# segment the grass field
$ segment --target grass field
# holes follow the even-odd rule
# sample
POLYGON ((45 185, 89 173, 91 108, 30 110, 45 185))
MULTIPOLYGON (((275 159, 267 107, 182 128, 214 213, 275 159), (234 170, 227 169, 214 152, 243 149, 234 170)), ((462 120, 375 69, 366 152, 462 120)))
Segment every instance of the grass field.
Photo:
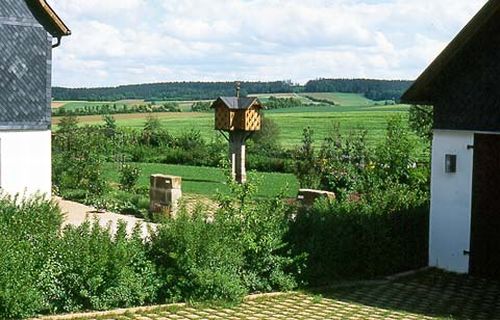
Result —
MULTIPOLYGON (((228 191, 225 175, 223 170, 218 168, 198 167, 177 165, 173 165, 142 163, 137 163, 141 170, 141 174, 138 185, 146 187, 149 186, 149 178, 151 174, 162 174, 180 176, 182 177, 182 188, 184 193, 189 194, 198 194, 210 196, 214 196, 219 191, 224 193, 228 191)), ((268 198, 279 194, 281 190, 285 190, 286 197, 295 197, 299 186, 297 179, 293 174, 269 173, 257 173, 249 172, 249 180, 261 180, 257 196, 268 198)), ((107 181, 118 182, 119 178, 118 167, 116 164, 108 164, 105 172, 107 181)))
MULTIPOLYGON (((126 105, 130 107, 131 106, 146 105, 150 103, 144 100, 132 99, 131 100, 109 101, 101 101, 97 102, 93 101, 52 101, 51 105, 52 109, 56 109, 64 107, 67 110, 74 110, 82 109, 88 106, 90 106, 115 105, 120 109, 126 105)), ((177 103, 181 111, 185 112, 190 111, 192 106, 196 101, 154 101, 155 105, 161 105, 165 103, 177 103)), ((208 102, 211 100, 207 100, 203 102, 208 102)))
MULTIPOLYGON (((407 116, 408 106, 372 106, 368 107, 316 106, 305 107, 264 111, 265 115, 276 122, 280 129, 280 142, 286 147, 294 146, 300 143, 304 127, 310 127, 314 130, 316 143, 319 143, 333 125, 339 123, 342 131, 347 132, 351 130, 363 128, 368 130, 368 142, 377 142, 384 136, 387 120, 390 116, 398 115, 407 116)), ((177 135, 192 128, 198 130, 208 139, 219 133, 214 130, 214 117, 212 113, 200 113, 159 113, 155 114, 160 120, 163 127, 169 130, 172 134, 177 135)), ((149 115, 143 114, 120 114, 114 116, 119 126, 140 129, 144 126, 145 119, 149 115)), ((102 123, 102 116, 79 116, 80 123, 91 124, 102 123)), ((57 124, 60 118, 54 118, 54 124, 57 124)))
POLYGON ((366 98, 362 94, 346 93, 301 93, 300 95, 304 97, 309 96, 316 99, 321 99, 331 101, 337 105, 344 106, 370 106, 375 104, 375 102, 371 100, 366 98))
POLYGON ((97 101, 99 102, 91 101, 52 101, 51 105, 53 109, 55 108, 59 108, 63 107, 68 110, 74 110, 83 108, 86 106, 100 106, 106 104, 118 104, 117 102, 103 101, 97 101))

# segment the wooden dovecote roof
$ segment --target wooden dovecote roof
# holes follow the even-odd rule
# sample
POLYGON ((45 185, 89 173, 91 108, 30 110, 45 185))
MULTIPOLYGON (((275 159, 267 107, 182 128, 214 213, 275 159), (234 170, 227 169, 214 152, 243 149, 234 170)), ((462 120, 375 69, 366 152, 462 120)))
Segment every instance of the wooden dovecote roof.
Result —
POLYGON ((464 60, 468 65, 479 64, 483 52, 492 51, 496 51, 499 37, 498 30, 500 23, 500 0, 489 0, 486 4, 435 60, 430 65, 407 91, 402 97, 402 103, 420 104, 433 105, 443 92, 449 92, 448 83, 452 81, 451 74, 455 77, 460 74, 458 69, 464 66, 464 60))
POLYGON ((56 38, 60 38, 63 36, 67 36, 71 34, 70 30, 62 20, 50 6, 45 0, 26 0, 27 3, 30 9, 36 18, 42 25, 52 36, 56 38))
POLYGON ((260 108, 262 108, 262 106, 258 98, 252 97, 219 97, 214 103, 211 108, 213 108, 222 104, 223 105, 232 110, 243 110, 248 109, 254 106, 256 106, 260 108))

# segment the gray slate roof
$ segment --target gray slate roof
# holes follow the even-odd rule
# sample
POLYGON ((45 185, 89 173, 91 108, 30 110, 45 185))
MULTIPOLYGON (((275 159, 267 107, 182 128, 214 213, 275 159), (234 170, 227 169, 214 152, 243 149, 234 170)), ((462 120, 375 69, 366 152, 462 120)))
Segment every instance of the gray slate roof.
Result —
POLYGON ((255 103, 258 99, 254 97, 242 97, 238 98, 236 97, 219 97, 216 103, 219 101, 223 102, 229 109, 247 109, 255 103))

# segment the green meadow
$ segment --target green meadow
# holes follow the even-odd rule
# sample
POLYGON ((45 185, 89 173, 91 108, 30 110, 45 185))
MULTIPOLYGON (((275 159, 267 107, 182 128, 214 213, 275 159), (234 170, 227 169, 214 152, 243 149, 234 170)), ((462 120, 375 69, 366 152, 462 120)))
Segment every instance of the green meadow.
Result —
MULTIPOLYGON (((292 97, 297 97, 309 103, 301 107, 284 109, 264 110, 264 116, 275 121, 280 129, 279 141, 285 147, 292 147, 300 144, 304 128, 310 127, 314 132, 314 136, 316 143, 320 142, 333 126, 339 125, 341 132, 348 133, 353 130, 362 129, 367 129, 367 142, 375 143, 384 137, 387 120, 391 117, 397 115, 407 118, 408 105, 377 105, 372 101, 358 94, 338 93, 306 93, 299 95, 292 93, 290 94, 271 94, 255 95, 264 101, 272 96, 283 98, 292 97), (305 96, 310 96, 316 99, 323 99, 335 102, 336 106, 314 103, 305 96)), ((183 112, 181 113, 160 113, 154 114, 160 121, 162 126, 173 134, 177 135, 189 130, 199 130, 205 138, 210 139, 219 133, 214 130, 214 115, 210 113, 204 113, 183 112)), ((138 114, 114 115, 118 126, 138 129, 142 129, 148 115, 143 113, 138 114)), ((81 124, 93 124, 102 123, 102 116, 83 116, 79 118, 81 124)), ((185 109, 194 101, 179 102, 185 109)))
MULTIPOLYGON (((149 187, 149 177, 153 174, 162 174, 180 176, 182 177, 182 188, 184 193, 191 194, 199 194, 208 196, 212 196, 219 192, 224 193, 228 193, 228 187, 226 183, 226 176, 224 170, 219 168, 199 167, 178 165, 174 165, 143 163, 135 163, 141 170, 141 174, 138 182, 138 186, 149 187)), ((295 197, 299 186, 297 179, 293 174, 273 173, 262 173, 248 172, 248 180, 257 182, 258 186, 257 196, 266 198, 275 196, 279 194, 283 191, 286 197, 295 197)), ((117 183, 119 180, 118 164, 108 164, 105 173, 108 181, 117 183)))
MULTIPOLYGON (((264 115, 277 123, 280 129, 279 139, 281 144, 286 147, 291 147, 300 143, 302 136, 303 129, 309 127, 313 129, 316 140, 321 140, 334 125, 339 125, 342 132, 346 133, 358 129, 364 129, 368 131, 367 138, 369 142, 379 141, 384 135, 387 121, 391 116, 398 115, 407 117, 408 106, 392 106, 390 107, 312 107, 284 109, 273 111, 265 111, 264 115)), ((214 130, 214 123, 213 114, 209 113, 201 114, 163 114, 157 115, 163 127, 176 135, 191 129, 198 130, 208 139, 219 133, 214 130)), ((144 126, 147 117, 144 114, 117 120, 118 126, 140 129, 144 126)), ((100 119, 95 117, 90 123, 102 123, 100 119)), ((85 123, 85 117, 81 117, 82 123, 85 123)))

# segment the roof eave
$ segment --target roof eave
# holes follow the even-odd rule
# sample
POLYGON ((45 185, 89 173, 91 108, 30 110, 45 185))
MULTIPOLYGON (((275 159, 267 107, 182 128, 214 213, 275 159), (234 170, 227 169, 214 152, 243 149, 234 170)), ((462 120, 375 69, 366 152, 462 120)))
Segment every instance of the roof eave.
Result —
POLYGON ((425 70, 405 93, 400 100, 404 103, 423 104, 434 104, 432 95, 429 90, 433 87, 432 83, 436 78, 458 53, 462 49, 467 45, 470 39, 474 37, 477 32, 495 15, 500 8, 500 1, 496 0, 490 0, 485 5, 461 31, 443 51, 425 70))
MULTIPOLYGON (((46 1, 47 0, 27 0, 28 3, 32 9, 32 12, 35 8, 43 15, 38 17, 42 19, 44 23, 41 22, 45 28, 53 37, 58 38, 71 35, 71 31, 68 27, 46 1)), ((36 17, 37 16, 35 11, 34 13, 36 17)))

